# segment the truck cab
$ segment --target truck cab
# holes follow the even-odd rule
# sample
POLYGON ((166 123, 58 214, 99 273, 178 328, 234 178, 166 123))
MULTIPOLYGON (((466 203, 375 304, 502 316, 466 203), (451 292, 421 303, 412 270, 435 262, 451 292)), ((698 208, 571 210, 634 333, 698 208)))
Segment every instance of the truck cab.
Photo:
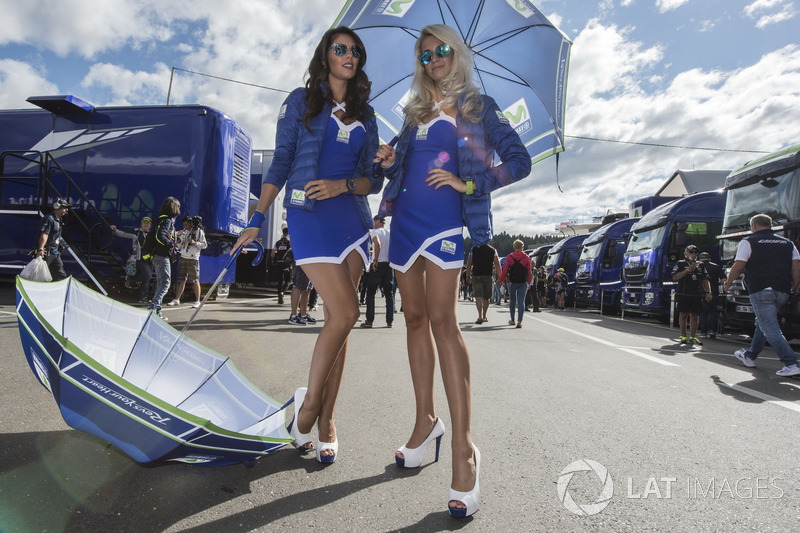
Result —
POLYGON ((624 312, 628 312, 655 317, 667 321, 671 310, 671 294, 678 284, 672 280, 672 269, 675 263, 684 257, 683 253, 686 246, 694 244, 702 251, 708 251, 715 262, 719 262, 719 248, 716 237, 721 231, 725 202, 725 194, 720 190, 693 194, 661 205, 648 213, 632 226, 631 235, 623 261, 622 273, 624 284, 621 304, 624 312))
MULTIPOLYGON (((800 243, 800 143, 750 162, 732 171, 726 180, 725 189, 726 201, 720 246, 721 264, 727 274, 734 262, 738 243, 750 234, 749 219, 756 214, 764 213, 773 218, 773 231, 792 240, 796 246, 800 243)), ((725 303, 721 317, 724 324, 733 326, 746 331, 753 331, 755 318, 750 302, 746 279, 740 278, 733 283, 725 297, 725 303)), ((793 294, 788 303, 779 313, 781 327, 787 337, 795 338, 800 337, 800 300, 793 294)))
POLYGON ((577 264, 576 279, 576 304, 581 307, 596 308, 613 313, 619 312, 623 285, 621 270, 631 228, 640 218, 626 218, 605 225, 595 231, 584 241, 582 251, 577 264))

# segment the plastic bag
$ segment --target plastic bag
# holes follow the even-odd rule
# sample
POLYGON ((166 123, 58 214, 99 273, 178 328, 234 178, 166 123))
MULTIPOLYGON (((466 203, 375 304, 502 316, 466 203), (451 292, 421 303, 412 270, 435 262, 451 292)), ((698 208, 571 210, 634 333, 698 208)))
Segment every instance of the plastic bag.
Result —
POLYGON ((45 282, 52 282, 52 277, 48 267, 43 258, 37 256, 24 267, 19 276, 26 280, 45 282))
POLYGON ((131 255, 127 261, 125 269, 126 276, 131 277, 135 276, 137 271, 136 264, 136 256, 131 255))

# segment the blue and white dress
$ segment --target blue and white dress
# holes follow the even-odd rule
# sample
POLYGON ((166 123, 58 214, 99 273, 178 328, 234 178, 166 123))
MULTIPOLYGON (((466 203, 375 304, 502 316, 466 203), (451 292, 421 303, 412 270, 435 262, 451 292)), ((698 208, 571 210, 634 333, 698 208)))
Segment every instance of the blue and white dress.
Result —
POLYGON ((439 115, 427 123, 417 127, 407 152, 402 188, 394 203, 392 222, 392 238, 389 259, 392 268, 405 273, 421 255, 444 269, 460 269, 463 265, 464 248, 462 206, 461 193, 446 185, 436 189, 425 181, 429 176, 428 171, 437 168, 442 168, 458 176, 456 119, 439 110, 439 115))
MULTIPOLYGON (((369 232, 365 230, 353 194, 346 193, 329 199, 316 201, 314 211, 287 209, 287 222, 292 240, 292 250, 297 265, 316 263, 342 263, 352 250, 358 250, 366 267, 368 263, 369 232)), ((361 151, 366 139, 366 131, 360 120, 346 125, 332 113, 344 107, 341 103, 333 109, 323 142, 320 157, 318 179, 339 180, 352 179, 361 151)))

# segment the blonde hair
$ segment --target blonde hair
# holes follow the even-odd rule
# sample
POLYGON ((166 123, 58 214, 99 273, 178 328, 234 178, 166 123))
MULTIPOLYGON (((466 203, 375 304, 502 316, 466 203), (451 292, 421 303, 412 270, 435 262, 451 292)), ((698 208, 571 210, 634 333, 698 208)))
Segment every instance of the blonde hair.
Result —
POLYGON ((479 91, 472 79, 473 62, 472 53, 457 32, 448 26, 441 24, 424 26, 415 44, 415 67, 412 85, 412 97, 404 109, 407 124, 414 126, 424 123, 430 115, 436 100, 436 95, 434 83, 425 70, 425 68, 417 58, 422 53, 421 46, 424 39, 431 36, 451 46, 452 66, 449 74, 441 81, 440 86, 444 99, 444 107, 455 108, 462 93, 466 96, 460 110, 463 118, 473 123, 478 123, 484 106, 479 91))
POLYGON ((518 239, 516 239, 513 243, 513 248, 516 250, 522 250, 524 247, 524 243, 522 240, 518 239))

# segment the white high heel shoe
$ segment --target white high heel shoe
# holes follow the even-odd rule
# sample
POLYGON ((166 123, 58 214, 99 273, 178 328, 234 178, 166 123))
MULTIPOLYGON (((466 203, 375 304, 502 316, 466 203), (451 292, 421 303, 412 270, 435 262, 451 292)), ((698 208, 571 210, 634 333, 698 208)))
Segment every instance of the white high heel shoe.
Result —
POLYGON ((324 464, 330 464, 334 462, 338 454, 338 439, 332 443, 317 441, 316 454, 317 461, 324 464), (325 450, 333 450, 333 455, 321 455, 321 452, 325 450))
POLYGON ((306 446, 312 442, 310 433, 304 434, 300 433, 297 424, 300 409, 304 401, 307 390, 308 389, 304 387, 296 390, 294 397, 294 417, 289 426, 290 435, 295 439, 291 444, 302 452, 303 454, 313 449, 306 446))
POLYGON ((472 490, 468 492, 464 492, 456 491, 451 488, 449 492, 448 507, 449 512, 452 517, 458 518, 470 516, 479 510, 480 491, 479 482, 480 458, 480 453, 478 448, 473 445, 475 457, 475 484, 472 490), (467 508, 454 508, 449 505, 450 501, 458 501, 464 504, 467 508))
POLYGON ((396 451, 403 454, 403 458, 395 455, 395 459, 398 466, 409 468, 416 468, 420 467, 428 446, 435 438, 436 444, 435 462, 438 462, 441 440, 445 431, 445 427, 441 419, 437 418, 437 422, 423 443, 419 447, 411 449, 403 446, 396 451))

